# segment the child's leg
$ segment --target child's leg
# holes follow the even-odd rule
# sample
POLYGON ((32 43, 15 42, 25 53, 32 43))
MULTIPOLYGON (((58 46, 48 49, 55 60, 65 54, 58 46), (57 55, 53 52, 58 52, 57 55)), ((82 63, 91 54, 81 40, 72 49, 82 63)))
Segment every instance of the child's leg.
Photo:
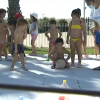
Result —
POLYGON ((75 48, 76 50, 75 43, 72 39, 70 39, 70 43, 71 53, 71 66, 74 66, 75 52, 75 48))
POLYGON ((35 46, 34 43, 35 45, 35 40, 31 40, 32 51, 33 52, 28 55, 35 56, 36 54, 35 46))
POLYGON ((31 40, 32 52, 36 52, 35 47, 35 40, 31 40))
POLYGON ((100 56, 100 42, 98 45, 99 53, 100 56))
POLYGON ((16 62, 18 59, 18 54, 14 54, 14 56, 11 67, 10 71, 13 71, 14 66, 16 62))
POLYGON ((94 46, 95 44, 94 49, 94 53, 97 57, 98 51, 98 47, 95 43, 94 46))
POLYGON ((81 49, 82 51, 82 39, 79 39, 76 43, 76 48, 78 55, 78 64, 79 68, 81 65, 82 53, 81 49))
POLYGON ((65 60, 66 65, 65 68, 67 68, 71 67, 69 63, 66 61, 65 60))
POLYGON ((55 62, 52 63, 54 64, 50 67, 53 69, 55 69, 56 64, 55 64, 58 58, 58 54, 56 52, 53 54, 53 58, 55 62))
POLYGON ((0 61, 2 61, 1 57, 2 55, 2 44, 0 42, 0 61))
POLYGON ((22 53, 18 55, 20 55, 20 58, 23 70, 28 71, 28 70, 25 66, 24 58, 24 54, 22 53))
POLYGON ((83 44, 84 54, 85 57, 88 57, 87 52, 87 46, 86 45, 88 44, 81 43, 83 44))
POLYGON ((7 52, 6 47, 6 43, 5 41, 2 45, 2 48, 5 56, 5 60, 8 60, 7 52))
POLYGON ((54 43, 53 45, 50 41, 49 44, 49 54, 50 52, 54 46, 54 43))
POLYGON ((36 54, 35 45, 35 41, 37 38, 38 34, 31 34, 31 39, 32 37, 31 41, 32 51, 32 53, 36 54))
POLYGON ((20 55, 20 59, 22 66, 23 70, 28 71, 25 66, 24 57, 24 46, 22 44, 18 44, 18 54, 20 55))
POLYGON ((9 52, 13 57, 12 50, 12 43, 9 48, 9 52))

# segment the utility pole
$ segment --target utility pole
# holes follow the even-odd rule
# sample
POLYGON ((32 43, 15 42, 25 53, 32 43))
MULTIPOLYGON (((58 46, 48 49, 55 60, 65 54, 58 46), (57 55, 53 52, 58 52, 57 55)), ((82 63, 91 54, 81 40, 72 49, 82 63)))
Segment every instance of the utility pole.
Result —
POLYGON ((86 10, 85 4, 85 0, 83 0, 83 16, 85 20, 85 8, 86 10))

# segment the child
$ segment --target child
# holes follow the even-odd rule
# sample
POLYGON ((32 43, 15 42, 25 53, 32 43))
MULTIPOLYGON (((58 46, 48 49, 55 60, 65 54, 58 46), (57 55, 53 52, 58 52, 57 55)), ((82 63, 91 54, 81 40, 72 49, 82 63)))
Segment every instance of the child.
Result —
MULTIPOLYGON (((62 34, 58 28, 56 28, 56 21, 55 20, 51 20, 50 23, 50 28, 45 34, 45 35, 47 38, 49 42, 49 54, 50 52, 54 46, 55 42, 55 41, 58 37, 58 33, 59 33, 59 37, 63 36, 62 35, 62 34), (49 38, 48 33, 50 33, 50 37, 49 38)), ((48 57, 47 60, 49 60, 48 57)))
POLYGON ((81 51, 82 49, 82 31, 83 33, 84 39, 83 43, 86 44, 86 35, 85 22, 81 20, 80 19, 80 14, 79 10, 75 9, 74 11, 73 9, 71 16, 72 16, 72 20, 69 24, 69 27, 67 37, 67 45, 69 42, 69 35, 70 37, 70 41, 71 55, 71 64, 72 68, 74 65, 75 53, 75 48, 77 50, 78 56, 78 67, 81 67, 81 63, 82 55, 81 51))
MULTIPOLYGON (((23 20, 24 16, 20 13, 19 12, 15 14, 15 18, 17 21, 22 18, 23 20)), ((23 59, 27 60, 26 57, 25 53, 24 56, 25 58, 23 59)), ((26 34, 27 30, 27 28, 25 31, 26 34)), ((16 26, 17 28, 17 25, 16 26)))
POLYGON ((35 13, 34 13, 30 14, 30 15, 32 22, 30 29, 30 33, 32 38, 31 41, 32 51, 33 52, 28 55, 35 56, 36 56, 35 43, 36 40, 38 35, 38 28, 37 23, 38 15, 35 13))
POLYGON ((16 13, 15 16, 16 20, 21 19, 19 18, 24 18, 24 16, 20 13, 16 13))
POLYGON ((10 39, 10 44, 9 51, 12 56, 13 56, 12 51, 12 46, 14 42, 14 33, 16 29, 16 19, 10 19, 12 20, 8 20, 8 26, 11 33, 10 37, 9 35, 10 39))
MULTIPOLYGON (((6 26, 6 21, 4 19, 6 15, 6 10, 4 9, 0 9, 0 21, 1 19, 4 25, 5 31, 8 32, 7 25, 6 26)), ((7 35, 5 35, 5 38, 7 42, 7 35)), ((3 50, 2 51, 2 55, 4 55, 3 50)), ((7 44, 6 43, 6 45, 7 45, 7 44)), ((6 52, 7 52, 7 51, 6 50, 6 52)))
POLYGON ((66 63, 66 66, 64 67, 70 67, 69 62, 68 64, 68 60, 69 60, 71 55, 70 52, 63 47, 63 39, 61 38, 57 38, 55 41, 55 45, 51 51, 50 52, 48 56, 48 58, 50 58, 53 62, 53 64, 51 68, 54 69, 56 65, 56 61, 60 59, 64 59, 66 63), (64 58, 64 55, 65 53, 69 55, 68 56, 65 60, 64 58))
MULTIPOLYGON (((87 52, 86 48, 87 50, 86 46, 87 48, 87 44, 88 43, 84 44, 84 36, 82 32, 83 37, 82 35, 82 41, 84 52, 84 57, 87 58, 88 57, 87 52)), ((80 19, 85 22, 85 19, 83 18, 80 19)))
POLYGON ((14 66, 17 60, 18 53, 20 56, 20 58, 23 70, 28 71, 25 66, 24 57, 24 51, 23 42, 27 35, 27 33, 25 36, 25 31, 27 27, 28 22, 24 19, 19 19, 17 22, 17 28, 14 34, 14 42, 15 42, 12 48, 12 53, 14 54, 14 58, 12 63, 11 68, 10 70, 13 71, 14 66))
POLYGON ((6 35, 8 35, 8 31, 7 33, 4 27, 4 25, 1 19, 0 21, 0 61, 2 61, 2 57, 1 59, 2 53, 2 49, 5 57, 6 62, 7 61, 9 61, 8 57, 7 56, 6 45, 7 43, 5 42, 7 42, 5 38, 6 35))
POLYGON ((96 56, 97 58, 98 51, 98 47, 95 41, 95 37, 94 32, 96 29, 95 27, 91 27, 90 30, 90 31, 94 37, 94 46, 95 44, 94 49, 94 53, 96 56))

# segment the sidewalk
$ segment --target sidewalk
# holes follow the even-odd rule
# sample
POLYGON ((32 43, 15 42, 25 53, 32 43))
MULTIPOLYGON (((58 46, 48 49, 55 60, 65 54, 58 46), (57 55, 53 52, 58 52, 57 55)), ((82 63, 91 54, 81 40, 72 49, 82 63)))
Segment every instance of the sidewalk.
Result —
MULTIPOLYGON (((21 69, 21 65, 20 62, 17 62, 15 67, 15 71, 11 72, 9 71, 11 64, 11 62, 4 61, 4 58, 2 62, 0 62, 0 83, 13 84, 23 85, 30 86, 36 86, 53 87, 60 87, 62 83, 63 80, 67 80, 69 87, 73 89, 79 89, 96 90, 100 90, 100 69, 99 71, 91 70, 93 68, 98 66, 100 61, 100 59, 96 58, 95 57, 95 56, 90 55, 89 58, 83 58, 82 63, 83 67, 81 68, 74 67, 74 68, 58 70, 59 69, 51 69, 52 62, 50 61, 45 61, 47 57, 47 55, 39 55, 36 57, 32 57, 27 55, 26 67, 30 70, 27 72, 26 72, 21 69)), ((8 90, 0 90, 0 100, 18 100, 18 97, 22 95, 26 98, 23 100, 35 100, 35 98, 40 97, 38 96, 42 94, 41 93, 37 93, 31 92, 8 90)), ((77 61, 77 55, 76 57, 76 63, 77 61)), ((10 55, 9 57, 11 58, 10 55)), ((69 61, 70 63, 70 60, 69 61)))

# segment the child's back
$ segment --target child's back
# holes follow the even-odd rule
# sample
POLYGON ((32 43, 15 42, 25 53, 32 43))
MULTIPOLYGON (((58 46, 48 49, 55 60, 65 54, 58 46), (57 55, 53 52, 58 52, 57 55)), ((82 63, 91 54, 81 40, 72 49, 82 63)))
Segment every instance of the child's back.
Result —
POLYGON ((31 34, 38 34, 38 29, 37 22, 33 22, 30 27, 30 31, 31 30, 35 28, 35 23, 36 25, 36 30, 32 31, 31 34))

